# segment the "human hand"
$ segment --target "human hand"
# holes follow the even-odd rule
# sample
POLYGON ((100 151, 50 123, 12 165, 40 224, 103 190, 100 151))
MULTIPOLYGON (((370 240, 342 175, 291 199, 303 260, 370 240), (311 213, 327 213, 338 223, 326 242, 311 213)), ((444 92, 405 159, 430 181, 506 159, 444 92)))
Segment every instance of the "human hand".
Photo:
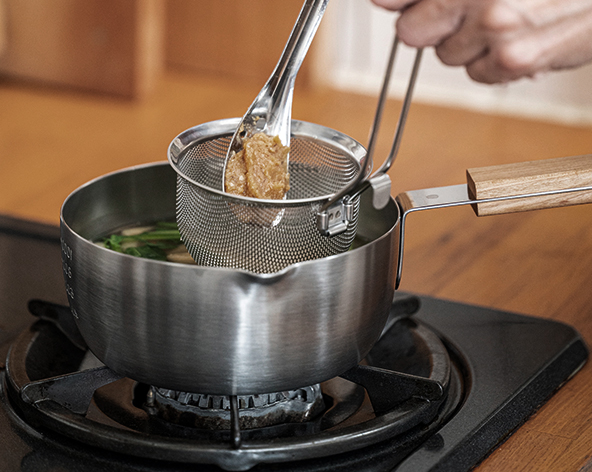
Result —
POLYGON ((434 46, 436 53, 442 62, 448 65, 465 67, 469 76, 477 81, 487 83, 502 83, 525 77, 532 77, 539 72, 576 67, 592 60, 592 0, 371 0, 377 5, 387 9, 401 11, 397 24, 397 33, 402 41, 412 47, 425 47, 434 46))

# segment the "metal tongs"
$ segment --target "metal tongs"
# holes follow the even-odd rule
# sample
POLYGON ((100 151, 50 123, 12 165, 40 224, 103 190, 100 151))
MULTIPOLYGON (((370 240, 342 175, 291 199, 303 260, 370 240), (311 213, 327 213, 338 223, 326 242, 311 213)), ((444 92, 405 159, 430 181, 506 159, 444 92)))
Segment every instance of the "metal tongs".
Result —
POLYGON ((274 70, 268 80, 243 117, 234 134, 228 149, 222 174, 224 179, 229 158, 243 148, 244 140, 259 132, 263 132, 270 136, 278 136, 284 146, 290 146, 291 116, 293 93, 296 76, 317 30, 329 0, 306 0, 302 8, 281 56, 274 70))
POLYGON ((346 231, 349 224, 354 218, 354 209, 353 200, 371 186, 373 190, 373 205, 377 210, 386 206, 390 198, 391 182, 387 173, 397 156, 401 141, 421 60, 423 50, 418 48, 415 58, 399 118, 391 150, 385 162, 371 176, 367 177, 371 164, 383 110, 388 92, 388 88, 399 43, 398 35, 395 35, 388 62, 370 135, 367 155, 362 169, 357 178, 334 195, 322 206, 317 214, 317 225, 320 232, 327 236, 334 236, 346 231))

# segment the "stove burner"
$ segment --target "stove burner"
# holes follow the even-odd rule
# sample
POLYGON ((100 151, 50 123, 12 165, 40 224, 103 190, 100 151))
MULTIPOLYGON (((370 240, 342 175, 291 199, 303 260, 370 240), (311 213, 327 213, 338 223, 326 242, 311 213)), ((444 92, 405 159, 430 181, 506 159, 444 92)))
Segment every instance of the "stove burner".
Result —
POLYGON ((207 429, 192 415, 201 403, 213 401, 214 396, 172 392, 139 384, 128 378, 122 378, 105 367, 79 371, 89 353, 68 342, 64 332, 46 319, 38 321, 13 344, 6 366, 6 387, 11 401, 31 424, 41 425, 73 440, 106 450, 144 458, 181 463, 215 464, 227 470, 246 470, 259 463, 273 463, 329 457, 364 448, 395 437, 399 444, 395 453, 404 457, 427 435, 432 434, 452 413, 462 400, 462 382, 460 373, 450 361, 446 349, 438 337, 423 325, 399 317, 401 313, 418 307, 416 303, 402 305, 392 311, 396 320, 367 357, 366 363, 320 385, 297 390, 292 393, 271 395, 271 404, 264 408, 275 408, 284 395, 296 397, 297 402, 306 403, 312 401, 309 417, 303 423, 285 423, 244 429, 241 420, 249 427, 250 419, 237 409, 240 399, 246 407, 266 397, 257 395, 250 399, 233 397, 216 405, 226 416, 229 405, 231 414, 222 420, 230 429, 207 429), (163 420, 170 415, 173 403, 180 422, 176 424, 163 420), (185 409, 192 409, 191 419, 185 422, 185 409), (159 406, 166 414, 152 414, 159 406), (326 404, 323 411, 319 398, 326 404))
MULTIPOLYGON (((151 387, 147 394, 145 410, 150 414, 154 414, 166 421, 184 426, 216 430, 229 430, 232 426, 231 402, 228 396, 212 395, 180 392, 156 387, 151 387)), ((316 385, 286 392, 238 396, 239 420, 240 429, 250 429, 266 427, 284 423, 296 423, 309 421, 323 411, 324 407, 321 386, 316 385)))

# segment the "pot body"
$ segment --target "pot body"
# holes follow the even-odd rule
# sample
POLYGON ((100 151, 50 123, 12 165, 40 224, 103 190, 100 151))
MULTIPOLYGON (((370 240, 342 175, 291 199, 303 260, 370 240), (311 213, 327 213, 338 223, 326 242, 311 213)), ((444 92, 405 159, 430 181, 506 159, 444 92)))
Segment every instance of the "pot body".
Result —
POLYGON ((91 350, 103 363, 120 374, 150 385, 189 392, 225 395, 277 392, 314 384, 338 375, 357 364, 377 341, 386 322, 392 300, 398 239, 399 209, 392 199, 384 210, 375 211, 369 198, 362 198, 358 234, 367 243, 346 253, 296 264, 274 274, 257 274, 235 269, 187 265, 137 258, 96 246, 93 241, 122 227, 162 220, 174 220, 176 175, 166 162, 126 169, 100 177, 75 190, 63 204, 61 215, 62 258, 67 292, 72 313, 80 332, 91 350))

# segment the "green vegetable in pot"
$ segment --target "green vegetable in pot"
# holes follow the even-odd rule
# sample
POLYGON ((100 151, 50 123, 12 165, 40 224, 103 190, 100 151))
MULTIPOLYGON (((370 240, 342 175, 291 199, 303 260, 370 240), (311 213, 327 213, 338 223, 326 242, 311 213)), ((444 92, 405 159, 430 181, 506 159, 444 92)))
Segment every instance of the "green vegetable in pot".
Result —
POLYGON ((150 226, 143 226, 127 228, 117 233, 109 235, 102 240, 101 245, 109 249, 126 254, 134 256, 165 261, 170 261, 188 263, 194 263, 181 240, 179 231, 175 222, 159 222, 150 226))

